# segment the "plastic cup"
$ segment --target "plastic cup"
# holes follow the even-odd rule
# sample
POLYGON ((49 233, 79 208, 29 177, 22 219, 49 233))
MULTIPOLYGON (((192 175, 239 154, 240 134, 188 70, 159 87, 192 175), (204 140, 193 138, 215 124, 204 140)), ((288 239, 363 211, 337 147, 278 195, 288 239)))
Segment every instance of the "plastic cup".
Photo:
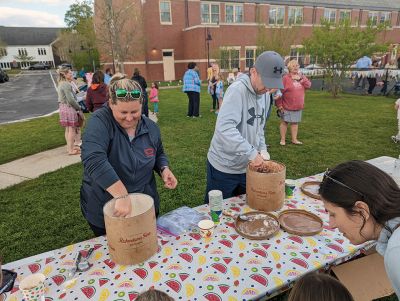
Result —
POLYGON ((206 219, 207 220, 201 220, 198 224, 198 228, 199 226, 201 236, 205 238, 212 236, 215 225, 214 221, 206 219))
POLYGON ((223 195, 221 190, 212 190, 208 192, 209 199, 210 213, 212 221, 216 224, 220 222, 220 216, 222 212, 223 195))
POLYGON ((286 179, 285 182, 285 190, 286 198, 291 198, 293 197, 295 186, 296 188, 295 181, 290 179, 286 179))
POLYGON ((46 278, 44 274, 38 273, 36 273, 28 276, 21 281, 19 285, 19 288, 22 292, 24 299, 24 301, 43 301, 45 300, 44 295, 45 290, 45 286, 44 282, 46 278))

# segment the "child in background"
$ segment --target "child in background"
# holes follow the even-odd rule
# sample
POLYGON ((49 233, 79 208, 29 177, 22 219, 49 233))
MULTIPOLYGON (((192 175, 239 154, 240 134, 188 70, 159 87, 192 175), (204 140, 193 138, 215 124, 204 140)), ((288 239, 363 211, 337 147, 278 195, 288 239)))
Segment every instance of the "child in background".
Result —
POLYGON ((313 301, 317 300, 322 301, 354 301, 352 296, 345 286, 336 279, 328 274, 318 273, 309 273, 304 276, 298 280, 291 291, 287 301, 313 301))
POLYGON ((224 91, 223 79, 221 75, 220 73, 216 78, 217 80, 215 88, 215 93, 218 99, 218 110, 214 113, 218 114, 219 110, 221 107, 223 101, 224 91))
POLYGON ((397 135, 395 135, 391 137, 394 142, 396 143, 400 142, 400 97, 395 103, 395 108, 397 111, 398 127, 398 131, 397 135))
POLYGON ((157 114, 158 112, 158 101, 159 103, 158 94, 158 86, 156 82, 153 82, 151 85, 151 89, 149 99, 153 104, 153 110, 154 114, 157 114))

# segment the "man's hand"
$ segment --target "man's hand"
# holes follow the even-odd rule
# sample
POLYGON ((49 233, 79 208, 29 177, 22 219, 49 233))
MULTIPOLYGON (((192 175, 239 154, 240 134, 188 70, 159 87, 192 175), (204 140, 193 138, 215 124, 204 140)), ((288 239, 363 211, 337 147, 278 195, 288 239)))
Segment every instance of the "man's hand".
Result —
POLYGON ((261 156, 263 159, 264 160, 270 160, 270 155, 267 150, 261 150, 260 152, 261 156))
POLYGON ((117 199, 115 203, 114 214, 114 216, 119 217, 126 217, 130 215, 132 211, 132 206, 130 197, 129 195, 124 198, 117 199))
POLYGON ((162 178, 164 182, 164 187, 170 189, 175 189, 177 185, 177 180, 170 169, 168 167, 166 168, 165 168, 161 174, 162 178))
POLYGON ((264 160, 261 155, 262 154, 257 153, 257 155, 254 159, 250 161, 250 166, 254 168, 258 168, 262 166, 264 160))

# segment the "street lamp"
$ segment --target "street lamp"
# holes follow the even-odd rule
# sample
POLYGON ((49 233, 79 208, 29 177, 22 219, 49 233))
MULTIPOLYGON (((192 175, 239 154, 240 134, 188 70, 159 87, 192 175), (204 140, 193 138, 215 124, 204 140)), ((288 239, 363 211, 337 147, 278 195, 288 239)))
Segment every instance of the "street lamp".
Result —
POLYGON ((207 33, 206 39, 207 47, 207 69, 210 65, 210 60, 209 45, 210 41, 212 41, 212 38, 208 28, 207 29, 206 33, 207 33))

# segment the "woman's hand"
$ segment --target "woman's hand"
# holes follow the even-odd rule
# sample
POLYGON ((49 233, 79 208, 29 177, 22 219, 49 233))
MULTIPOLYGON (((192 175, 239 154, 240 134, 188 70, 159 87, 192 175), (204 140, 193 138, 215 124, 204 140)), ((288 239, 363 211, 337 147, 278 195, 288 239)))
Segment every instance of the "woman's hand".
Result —
POLYGON ((164 187, 170 189, 175 189, 177 185, 177 180, 170 169, 168 167, 166 168, 165 168, 161 174, 162 178, 164 182, 164 187))
POLYGON ((115 205, 114 212, 114 216, 119 217, 126 217, 130 215, 132 210, 132 206, 130 198, 128 194, 126 197, 122 198, 116 200, 115 205))

